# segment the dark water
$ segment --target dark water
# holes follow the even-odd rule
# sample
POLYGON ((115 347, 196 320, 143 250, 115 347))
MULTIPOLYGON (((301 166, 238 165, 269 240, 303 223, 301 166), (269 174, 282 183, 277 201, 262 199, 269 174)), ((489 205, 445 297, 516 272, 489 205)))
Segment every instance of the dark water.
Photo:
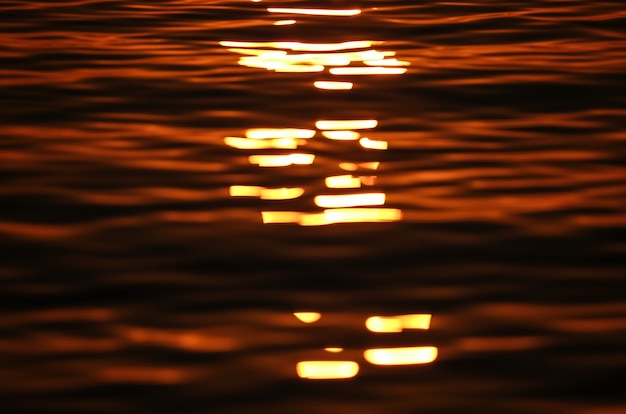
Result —
MULTIPOLYGON (((378 1, 270 2, 174 0, 144 1, 23 1, 0 2, 0 278, 0 399, 3 413, 541 413, 614 414, 626 412, 623 381, 626 368, 626 4, 622 1, 523 1, 441 2, 378 1), (328 63, 318 72, 292 73, 237 64, 254 47, 225 42, 300 42, 311 46, 376 40, 369 49, 383 52, 407 73, 379 75, 332 75, 328 63), (321 225, 262 223, 266 212, 292 211, 291 221, 322 224, 317 195, 382 194, 384 206, 367 206, 365 213, 391 214, 384 223, 354 217, 355 210, 343 210, 349 223, 321 225), (314 131, 314 137, 296 140, 299 149, 235 149, 224 138, 241 138, 254 128, 296 128, 314 131), (405 366, 375 366, 363 360, 363 350, 386 346, 435 346, 439 353, 434 363, 405 366), (354 360, 361 366, 356 378, 344 380, 302 380, 295 373, 298 360, 354 360), (378 120, 377 126, 358 133, 388 146, 387 150, 366 149, 357 141, 324 138, 318 120, 378 120), (368 333, 364 323, 369 316, 432 313, 431 329, 389 334, 368 333), (303 189, 288 201, 231 196, 232 186, 303 189), (314 155, 312 164, 269 168, 250 164, 255 155, 295 153, 314 155), (269 13, 267 7, 361 9, 363 13, 349 17, 269 13), (351 174, 363 187, 345 190, 325 188, 326 177, 351 174), (323 319, 308 327, 291 314, 298 311, 321 311, 323 319), (353 82, 352 90, 322 90, 313 81, 353 82), (323 352, 326 346, 344 347, 343 354, 323 352), (296 24, 272 25, 292 18, 296 24)), ((286 45, 265 44, 259 49, 313 54, 286 45)), ((354 44, 344 52, 364 52, 364 44, 354 44)), ((289 146, 289 139, 259 140, 289 146)), ((365 67, 357 58, 349 67, 365 67)))

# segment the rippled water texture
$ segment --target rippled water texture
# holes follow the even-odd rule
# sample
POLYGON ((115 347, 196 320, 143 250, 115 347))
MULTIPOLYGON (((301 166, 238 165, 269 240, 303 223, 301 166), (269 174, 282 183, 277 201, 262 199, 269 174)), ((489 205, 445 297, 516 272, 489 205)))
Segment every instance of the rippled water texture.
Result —
POLYGON ((614 414, 626 412, 623 377, 626 366, 626 238, 626 6, 623 1, 497 1, 463 2, 356 1, 25 1, 0 1, 0 304, 0 399, 3 413, 476 413, 614 414), (345 379, 307 379, 306 361, 352 361, 340 369, 345 379), (383 347, 416 347, 400 365, 383 366, 383 347), (288 9, 348 10, 348 16, 306 15, 288 9), (316 315, 320 320, 305 324, 303 315, 316 315))

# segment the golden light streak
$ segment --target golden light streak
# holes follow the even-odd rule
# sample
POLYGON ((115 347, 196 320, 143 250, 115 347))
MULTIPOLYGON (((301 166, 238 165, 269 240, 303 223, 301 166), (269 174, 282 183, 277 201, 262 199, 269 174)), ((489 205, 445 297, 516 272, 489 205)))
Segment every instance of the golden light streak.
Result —
POLYGON ((307 73, 320 72, 324 70, 324 66, 320 65, 309 65, 287 64, 282 65, 278 65, 272 68, 274 71, 283 73, 287 72, 300 73, 307 73))
POLYGON ((377 365, 409 365, 430 363, 437 358, 438 351, 436 347, 427 346, 425 347, 389 348, 373 349, 369 349, 364 352, 365 359, 372 364, 377 365))
POLYGON ((360 168, 366 169, 377 170, 379 166, 380 162, 368 162, 366 163, 361 163, 357 164, 353 163, 340 163, 339 166, 342 169, 346 171, 355 171, 359 169, 360 168))
POLYGON ((316 122, 316 127, 321 130, 345 130, 364 129, 368 129, 375 128, 378 124, 378 120, 369 119, 367 120, 320 120, 316 122))
POLYGON ((388 143, 387 141, 375 140, 370 139, 366 137, 364 137, 359 140, 359 143, 363 148, 377 150, 387 150, 388 148, 388 143))
POLYGON ((360 366, 354 361, 303 361, 298 363, 296 368, 297 374, 300 378, 311 379, 340 379, 351 378, 357 375, 360 366))
POLYGON ((290 223, 299 223, 301 219, 302 213, 297 212, 283 211, 263 211, 262 214, 262 220, 264 224, 290 223))
POLYGON ((257 197, 261 195, 262 187, 254 186, 233 185, 229 188, 229 192, 230 196, 235 197, 257 197))
POLYGON ((253 139, 237 137, 226 137, 224 140, 225 144, 231 147, 239 149, 267 149, 271 148, 280 149, 296 149, 298 145, 297 140, 292 138, 264 139, 253 139))
POLYGON ((398 209, 386 208, 344 208, 325 210, 320 213, 305 213, 289 211, 266 211, 262 212, 262 220, 265 224, 288 223, 296 223, 302 226, 318 226, 342 223, 391 222, 402 220, 402 211, 398 209))
POLYGON ((370 59, 362 61, 367 65, 370 66, 409 66, 410 64, 409 62, 405 61, 401 61, 394 58, 395 59, 370 59))
POLYGON ((314 201, 317 206, 325 208, 339 208, 361 206, 384 205, 386 197, 384 193, 364 193, 360 194, 334 195, 321 195, 315 197, 314 201))
POLYGON ((326 178, 325 183, 327 188, 359 188, 361 185, 361 180, 357 177, 350 175, 342 175, 338 176, 331 176, 326 178))
POLYGON ((229 48, 228 50, 232 52, 247 55, 258 56, 266 58, 276 58, 282 56, 286 56, 288 52, 281 50, 271 50, 261 49, 239 48, 229 48))
POLYGON ((375 43, 371 41, 352 41, 337 43, 325 43, 319 44, 313 43, 291 42, 248 42, 226 41, 220 41, 219 45, 229 48, 264 48, 287 49, 295 51, 310 51, 314 52, 331 51, 336 51, 352 49, 369 48, 375 43))
POLYGON ((432 316, 429 314, 407 314, 409 315, 385 316, 373 316, 367 319, 365 324, 368 330, 379 333, 394 333, 401 332, 405 329, 429 329, 432 316))
POLYGON ((256 139, 286 138, 299 138, 306 139, 311 138, 316 134, 315 130, 306 129, 286 128, 255 128, 253 129, 249 129, 245 132, 247 138, 256 139))
POLYGON ((353 82, 345 82, 323 81, 315 81, 314 86, 319 89, 330 90, 349 90, 353 88, 353 82))
POLYGON ((281 26, 282 25, 292 25, 296 23, 296 20, 281 20, 273 23, 273 25, 281 26))
POLYGON ((355 140, 359 139, 360 135, 358 132, 346 130, 339 131, 322 131, 322 135, 327 138, 335 140, 355 140))
POLYGON ((311 15, 334 16, 352 16, 360 14, 362 10, 356 9, 347 10, 331 9, 311 9, 289 8, 267 8, 268 12, 273 13, 279 13, 300 14, 311 15))
POLYGON ((404 74, 408 69, 404 68, 373 66, 374 67, 344 67, 330 68, 329 70, 331 74, 336 75, 383 75, 404 74))
POLYGON ((375 176, 360 176, 359 178, 362 184, 366 185, 371 186, 375 185, 377 177, 375 176))
POLYGON ((293 313, 296 318, 305 323, 310 324, 320 320, 321 316, 321 314, 317 312, 296 312, 294 313, 293 313))
POLYGON ((265 200, 286 200, 300 197, 304 193, 304 189, 300 188, 267 188, 256 186, 235 185, 230 187, 229 192, 231 197, 259 197, 265 200))
POLYGON ((267 188, 263 188, 261 191, 260 198, 264 200, 285 200, 294 199, 300 197, 304 192, 304 188, 277 188, 273 189, 267 188))
POLYGON ((253 155, 247 158, 251 164, 259 165, 261 167, 281 167, 295 164, 298 165, 309 165, 313 163, 315 156, 312 154, 303 154, 293 153, 295 154, 281 155, 253 155))
POLYGON ((323 349, 327 352, 334 353, 339 353, 343 351, 343 348, 337 347, 327 347, 323 349))

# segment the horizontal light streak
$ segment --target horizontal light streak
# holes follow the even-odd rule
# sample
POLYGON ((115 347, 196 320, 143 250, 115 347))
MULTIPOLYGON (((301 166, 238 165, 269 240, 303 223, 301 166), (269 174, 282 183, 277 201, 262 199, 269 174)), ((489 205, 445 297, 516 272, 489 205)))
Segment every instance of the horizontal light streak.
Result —
POLYGON ((287 49, 295 51, 310 51, 314 52, 329 51, 338 51, 343 50, 367 48, 371 47, 375 43, 372 41, 350 41, 338 43, 313 43, 291 42, 248 42, 226 41, 220 41, 219 45, 229 48, 264 48, 287 49))
POLYGON ((410 314, 408 315, 386 316, 373 316, 367 319, 365 325, 369 331, 379 333, 398 333, 403 331, 403 329, 430 329, 431 314, 410 314))
POLYGON ((346 171, 355 171, 359 169, 360 168, 373 170, 377 170, 380 164, 380 162, 367 162, 365 163, 361 163, 357 164, 353 163, 340 163, 339 166, 342 169, 346 171))
POLYGON ((298 141, 293 138, 258 139, 253 139, 238 137, 226 137, 224 140, 225 144, 231 147, 239 149, 296 149, 298 145, 298 141))
POLYGON ((303 361, 297 363, 296 369, 298 377, 306 379, 342 379, 351 378, 357 375, 359 371, 359 365, 353 361, 303 361))
POLYGON ((405 73, 408 69, 404 68, 374 66, 372 67, 337 67, 329 69, 330 73, 334 75, 384 75, 401 74, 405 73))
POLYGON ((245 134, 247 138, 256 139, 288 138, 299 138, 306 139, 311 138, 315 135, 316 131, 308 129, 286 128, 254 128, 252 129, 248 129, 245 134))
POLYGON ((427 346, 425 347, 387 348, 375 349, 369 349, 364 352, 364 358, 373 365, 409 365, 430 363, 436 359, 438 354, 438 351, 436 347, 427 346))
POLYGON ((327 188, 357 188, 361 187, 361 180, 357 177, 350 175, 342 175, 338 176, 333 176, 325 178, 325 183, 327 188))
POLYGON ((321 319, 321 314, 317 312, 296 312, 294 313, 293 313, 296 318, 303 322, 308 324, 313 323, 321 319))
POLYGON ((388 208, 342 208, 325 210, 320 213, 306 213, 290 211, 266 211, 262 212, 262 219, 264 224, 291 223, 295 223, 304 226, 316 226, 343 223, 389 222, 398 221, 402 220, 402 211, 398 209, 388 208))
POLYGON ((283 64, 285 65, 280 65, 270 68, 276 72, 280 72, 285 73, 289 72, 296 73, 311 73, 320 72, 324 70, 324 65, 311 65, 289 64, 283 64))
POLYGON ((296 20, 281 20, 273 23, 273 25, 279 26, 286 25, 292 25, 296 23, 296 20))
POLYGON ((323 81, 315 81, 314 86, 319 89, 330 90, 349 90, 353 88, 353 82, 345 82, 323 81))
POLYGON ((367 120, 320 120, 316 122, 316 127, 321 130, 343 130, 366 129, 370 129, 375 128, 378 124, 378 120, 369 119, 367 120))
POLYGON ((339 208, 361 206, 384 205, 386 197, 384 193, 364 193, 360 194, 336 195, 322 195, 314 197, 314 201, 317 206, 325 208, 339 208))
POLYGON ((305 154, 295 153, 297 154, 279 155, 253 155, 247 158, 251 164, 259 165, 261 167, 281 167, 295 164, 298 165, 309 165, 313 163, 315 156, 312 154, 305 154))
POLYGON ((300 197, 304 193, 304 189, 300 188, 268 188, 256 186, 250 186, 236 185, 230 187, 229 192, 230 196, 235 197, 258 197, 265 200, 287 200, 300 197))
POLYGON ((366 137, 364 137, 359 140, 359 143, 363 148, 377 150, 387 150, 388 148, 388 143, 387 141, 375 140, 370 139, 366 137))
POLYGON ((406 61, 402 61, 395 59, 378 59, 374 60, 364 60, 364 63, 369 66, 408 66, 411 64, 410 63, 406 61))
POLYGON ((344 17, 357 15, 361 13, 361 10, 357 9, 315 9, 293 8, 267 8, 268 12, 273 13, 278 13, 299 14, 310 15, 333 16, 337 16, 344 17))
POLYGON ((344 349, 340 347, 328 347, 324 348, 325 351, 331 353, 339 353, 343 351, 344 349))
POLYGON ((335 140, 355 140, 359 139, 360 135, 358 132, 347 130, 342 130, 338 131, 322 131, 322 135, 327 138, 335 140))

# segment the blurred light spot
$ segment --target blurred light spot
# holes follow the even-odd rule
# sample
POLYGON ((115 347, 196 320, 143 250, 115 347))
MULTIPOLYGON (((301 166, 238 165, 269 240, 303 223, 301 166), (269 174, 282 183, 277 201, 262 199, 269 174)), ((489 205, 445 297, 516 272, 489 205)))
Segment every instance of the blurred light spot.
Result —
POLYGON ((388 141, 373 140, 366 137, 364 137, 359 140, 359 144, 364 148, 368 149, 381 150, 387 150, 388 148, 388 141))
POLYGON ((335 195, 321 195, 315 197, 314 201, 317 206, 325 208, 335 208, 359 206, 380 205, 384 205, 385 201, 385 193, 363 193, 361 194, 335 195))
POLYGON ((339 166, 342 169, 346 171, 355 171, 359 169, 359 168, 375 170, 379 168, 378 167, 380 163, 378 162, 369 162, 365 163, 361 163, 357 164, 353 163, 340 163, 339 166))
POLYGON ((402 219, 402 210, 386 208, 345 208, 339 209, 326 210, 322 213, 302 214, 299 219, 299 224, 303 226, 311 226, 326 225, 344 223, 388 222, 397 221, 402 219))
POLYGON ((386 59, 368 60, 364 60, 364 64, 371 66, 408 66, 411 64, 408 62, 404 61, 400 61, 394 58, 392 59, 386 59))
POLYGON ((300 378, 311 379, 334 379, 351 378, 357 375, 360 366, 354 361, 303 361, 298 363, 296 368, 297 374, 300 378))
POLYGON ((431 314, 408 314, 410 315, 386 316, 374 316, 367 319, 366 324, 367 329, 373 332, 385 333, 396 332, 400 332, 404 329, 430 329, 431 314))
POLYGON ((345 82, 323 81, 314 81, 314 85, 316 88, 328 90, 349 90, 353 88, 353 82, 345 82))
POLYGON ((427 347, 388 348, 376 349, 369 349, 364 352, 365 359, 372 364, 377 365, 408 365, 429 363, 433 361, 437 358, 438 351, 436 347, 425 346, 427 347))
POLYGON ((358 140, 360 136, 359 132, 346 130, 340 131, 322 131, 322 135, 327 138, 335 140, 358 140))
POLYGON ((298 165, 309 165, 313 163, 315 156, 311 154, 299 154, 280 155, 253 155, 247 158, 251 164, 259 165, 261 167, 281 167, 295 164, 298 165))
POLYGON ((292 25, 296 23, 296 20, 281 20, 273 23, 273 25, 278 25, 276 26, 285 25, 292 25))
POLYGON ((368 48, 375 42, 369 41, 352 41, 337 43, 325 43, 321 44, 294 42, 248 42, 226 41, 219 41, 221 46, 232 48, 268 48, 287 49, 295 51, 335 51, 351 49, 368 48))
POLYGON ((229 192, 230 196, 235 197, 256 197, 261 195, 262 187, 254 186, 234 185, 230 187, 229 192))
POLYGON ((284 72, 305 73, 320 72, 324 70, 324 66, 320 65, 310 65, 288 64, 283 65, 279 65, 273 68, 277 72, 284 72))
POLYGON ((317 321, 321 318, 321 314, 317 312, 295 312, 294 315, 297 318, 301 321, 308 324, 313 323, 317 321))
POLYGON ((352 16, 360 14, 362 10, 356 9, 347 10, 331 9, 311 9, 289 8, 267 8, 268 12, 273 13, 284 13, 299 14, 312 15, 335 16, 352 16))
POLYGON ((302 213, 297 212, 281 211, 263 211, 262 214, 262 219, 263 223, 267 224, 286 223, 299 223, 302 213))
POLYGON ((375 185, 377 177, 375 176, 360 176, 359 178, 362 184, 366 185, 371 186, 375 185))
POLYGON ((311 138, 315 135, 315 131, 307 129, 285 128, 280 129, 260 128, 255 128, 253 129, 248 129, 246 132, 246 137, 253 139, 284 138, 302 138, 304 139, 311 138))
POLYGON ((361 180, 358 178, 351 175, 343 175, 339 176, 333 176, 325 178, 325 183, 328 188, 359 188, 361 185, 361 180))
POLYGON ((330 73, 334 75, 380 75, 399 74, 403 74, 408 70, 405 68, 392 68, 382 67, 376 66, 378 67, 343 67, 333 68, 329 69, 330 73))
POLYGON ((265 140, 236 137, 227 137, 223 140, 228 146, 239 149, 267 149, 271 148, 280 149, 296 149, 299 143, 293 138, 263 139, 265 140))
POLYGON ((327 347, 323 349, 327 352, 334 353, 339 353, 343 351, 343 348, 337 347, 327 347))
POLYGON ((265 188, 261 190, 260 198, 266 200, 285 200, 294 199, 300 197, 304 193, 304 189, 300 188, 281 188, 271 189, 265 188))
POLYGON ((343 130, 364 129, 368 129, 375 128, 378 124, 377 120, 373 120, 320 120, 316 122, 316 127, 321 130, 343 130))
POLYGON ((265 58, 269 58, 273 57, 275 58, 287 55, 287 52, 282 50, 268 50, 264 49, 242 48, 229 48, 228 50, 232 52, 247 55, 257 56, 261 56, 265 58))

